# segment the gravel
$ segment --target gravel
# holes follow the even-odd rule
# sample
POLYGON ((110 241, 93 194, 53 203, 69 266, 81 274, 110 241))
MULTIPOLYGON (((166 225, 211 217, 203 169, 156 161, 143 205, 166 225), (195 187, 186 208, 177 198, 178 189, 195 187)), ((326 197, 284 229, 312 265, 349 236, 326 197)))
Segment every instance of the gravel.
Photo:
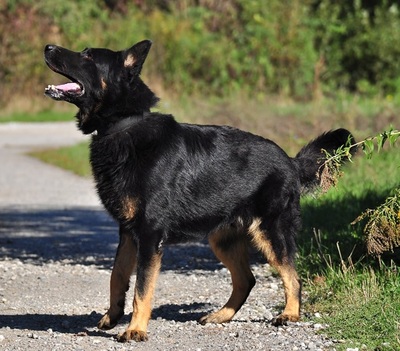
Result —
POLYGON ((162 270, 156 290, 153 313, 149 326, 149 342, 119 344, 114 337, 127 326, 132 308, 132 289, 128 292, 126 315, 117 327, 109 331, 98 331, 96 324, 108 306, 109 279, 118 238, 117 227, 100 206, 91 180, 83 179, 25 156, 26 151, 45 147, 70 144, 83 140, 73 123, 56 123, 52 124, 18 124, 0 125, 0 158, 3 164, 0 173, 0 350, 29 350, 33 351, 56 350, 194 350, 334 350, 336 345, 322 334, 327 326, 321 323, 320 318, 315 318, 315 322, 303 321, 282 327, 273 327, 268 321, 282 309, 284 298, 281 280, 273 275, 269 266, 256 254, 252 254, 252 267, 257 283, 245 304, 230 324, 200 326, 196 321, 202 315, 220 307, 226 302, 231 292, 229 272, 215 259, 206 243, 192 243, 168 247, 165 251, 162 270))

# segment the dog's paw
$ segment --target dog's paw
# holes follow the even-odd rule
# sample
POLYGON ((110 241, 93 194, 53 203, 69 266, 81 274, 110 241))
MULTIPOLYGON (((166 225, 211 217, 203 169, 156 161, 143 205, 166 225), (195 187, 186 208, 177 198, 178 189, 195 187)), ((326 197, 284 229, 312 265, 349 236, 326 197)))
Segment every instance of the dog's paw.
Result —
POLYGON ((217 312, 211 313, 202 317, 198 320, 199 323, 203 325, 210 323, 215 323, 217 324, 229 322, 232 318, 234 314, 235 313, 229 313, 223 309, 217 312))
POLYGON ((287 325, 287 322, 296 322, 299 320, 299 316, 288 315, 284 314, 281 314, 276 317, 272 319, 271 324, 275 326, 278 326, 287 325))
POLYGON ((141 342, 149 340, 148 339, 147 332, 139 330, 133 330, 127 329, 124 333, 120 334, 117 335, 117 341, 120 342, 125 342, 131 340, 138 342, 141 342))
POLYGON ((103 330, 108 330, 114 328, 118 322, 118 320, 122 317, 123 313, 123 312, 118 314, 118 315, 113 318, 112 318, 108 312, 101 318, 101 319, 98 323, 97 328, 103 330))

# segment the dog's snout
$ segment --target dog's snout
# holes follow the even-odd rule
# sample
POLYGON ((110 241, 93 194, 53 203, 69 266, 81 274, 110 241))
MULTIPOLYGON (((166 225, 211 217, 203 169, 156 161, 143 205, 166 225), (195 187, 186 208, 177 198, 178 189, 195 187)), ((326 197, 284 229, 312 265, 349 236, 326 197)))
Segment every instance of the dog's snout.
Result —
POLYGON ((56 47, 55 45, 48 44, 45 46, 45 50, 46 52, 54 50, 56 47))

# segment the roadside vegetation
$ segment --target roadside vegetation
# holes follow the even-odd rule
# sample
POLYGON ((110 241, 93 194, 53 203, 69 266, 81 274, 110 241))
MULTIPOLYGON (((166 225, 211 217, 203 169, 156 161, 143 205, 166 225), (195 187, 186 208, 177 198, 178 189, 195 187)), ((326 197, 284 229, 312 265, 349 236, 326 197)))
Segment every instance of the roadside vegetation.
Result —
MULTIPOLYGON (((57 103, 43 97, 44 86, 63 82, 43 62, 43 46, 49 42, 77 50, 90 46, 121 50, 145 38, 153 39, 153 46, 143 71, 145 81, 162 98, 158 110, 174 114, 179 121, 208 124, 228 124, 262 135, 275 141, 292 156, 308 141, 325 130, 343 127, 353 132, 358 142, 376 136, 384 131, 400 129, 400 8, 396 0, 370 1, 351 0, 339 2, 324 0, 291 1, 203 0, 101 1, 55 1, 7 0, 0 5, 0 77, 2 84, 0 98, 0 122, 29 121, 73 120, 76 109, 69 105, 57 103)), ((399 239, 400 138, 392 147, 387 142, 381 150, 367 142, 363 147, 371 157, 366 157, 361 150, 342 170, 343 174, 335 186, 326 193, 302 198, 304 227, 299 236, 298 266, 305 283, 305 316, 328 326, 321 331, 337 341, 337 351, 351 347, 361 350, 400 350, 400 250, 396 239, 384 250, 373 252, 368 249, 368 237, 371 233, 371 219, 380 218, 392 225, 379 233, 381 241, 392 235, 399 239)), ((84 176, 90 176, 87 143, 72 147, 36 152, 34 156, 84 176)))

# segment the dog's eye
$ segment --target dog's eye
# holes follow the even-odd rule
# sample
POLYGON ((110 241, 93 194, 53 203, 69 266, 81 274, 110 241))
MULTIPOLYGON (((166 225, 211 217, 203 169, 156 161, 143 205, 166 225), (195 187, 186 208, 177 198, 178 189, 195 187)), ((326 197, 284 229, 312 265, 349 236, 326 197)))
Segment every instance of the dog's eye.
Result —
POLYGON ((90 49, 89 48, 85 48, 81 53, 81 55, 84 59, 91 60, 92 60, 92 53, 90 49))

